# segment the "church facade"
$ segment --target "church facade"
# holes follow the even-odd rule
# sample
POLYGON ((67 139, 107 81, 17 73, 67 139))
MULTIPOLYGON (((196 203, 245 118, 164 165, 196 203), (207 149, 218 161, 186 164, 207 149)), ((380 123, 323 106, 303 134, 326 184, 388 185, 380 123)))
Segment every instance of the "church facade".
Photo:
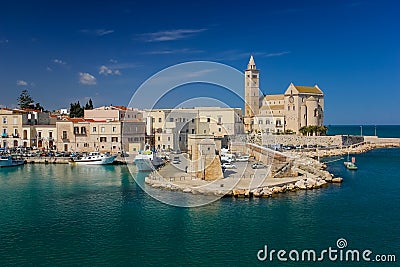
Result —
POLYGON ((324 120, 324 93, 317 85, 311 86, 298 86, 291 83, 283 94, 273 95, 260 95, 259 85, 260 73, 256 66, 253 56, 251 56, 245 74, 245 112, 244 117, 245 131, 249 133, 253 132, 269 134, 276 134, 288 132, 293 132, 299 134, 299 130, 304 126, 323 126, 324 120))

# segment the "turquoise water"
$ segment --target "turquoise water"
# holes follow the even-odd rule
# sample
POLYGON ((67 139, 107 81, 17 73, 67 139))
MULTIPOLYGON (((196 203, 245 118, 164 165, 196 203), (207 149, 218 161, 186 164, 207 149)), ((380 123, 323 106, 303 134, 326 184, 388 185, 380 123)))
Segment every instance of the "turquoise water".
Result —
MULTIPOLYGON (((370 249, 376 253, 400 255, 400 170, 400 149, 379 149, 357 156, 358 171, 352 172, 345 169, 341 161, 330 163, 329 170, 344 178, 344 183, 317 190, 288 193, 275 198, 250 200, 225 198, 206 206, 188 209, 168 206, 151 198, 138 187, 125 166, 106 166, 30 165, 0 170, 0 266, 21 265, 61 266, 65 265, 142 266, 154 265, 241 266, 261 265, 266 266, 365 266, 365 263, 326 262, 318 264, 302 263, 258 262, 256 253, 266 245, 272 249, 312 249, 319 250, 335 246, 337 238, 346 238, 349 248, 370 249)), ((381 266, 397 266, 393 263, 374 265, 381 266)))

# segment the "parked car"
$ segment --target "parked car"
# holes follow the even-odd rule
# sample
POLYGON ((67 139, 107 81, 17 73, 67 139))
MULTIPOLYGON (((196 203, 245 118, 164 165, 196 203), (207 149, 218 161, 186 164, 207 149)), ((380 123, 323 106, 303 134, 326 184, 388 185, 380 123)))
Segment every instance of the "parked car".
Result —
POLYGON ((252 165, 253 170, 254 169, 258 169, 265 168, 265 165, 263 163, 259 162, 255 163, 252 165))
POLYGON ((223 169, 235 169, 236 167, 234 164, 230 163, 223 163, 222 166, 223 169))
POLYGON ((175 156, 172 161, 173 164, 179 164, 181 162, 179 156, 175 156))
POLYGON ((241 162, 245 162, 249 161, 249 156, 246 156, 245 155, 238 157, 236 160, 236 161, 241 162))

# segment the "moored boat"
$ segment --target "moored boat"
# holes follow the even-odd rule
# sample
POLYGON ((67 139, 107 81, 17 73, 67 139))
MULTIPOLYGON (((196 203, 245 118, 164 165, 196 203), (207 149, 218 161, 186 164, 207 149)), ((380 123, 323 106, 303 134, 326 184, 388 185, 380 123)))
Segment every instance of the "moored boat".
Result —
POLYGON ((357 170, 358 168, 354 163, 350 162, 347 163, 349 164, 346 164, 347 169, 352 170, 357 170))
POLYGON ((0 159, 0 167, 9 167, 22 165, 26 162, 21 158, 19 158, 9 155, 7 156, 1 156, 0 159))
POLYGON ((116 158, 118 156, 116 155, 104 154, 97 152, 91 152, 85 156, 81 157, 77 157, 71 158, 70 163, 69 161, 70 164, 87 165, 105 165, 112 164, 116 158))

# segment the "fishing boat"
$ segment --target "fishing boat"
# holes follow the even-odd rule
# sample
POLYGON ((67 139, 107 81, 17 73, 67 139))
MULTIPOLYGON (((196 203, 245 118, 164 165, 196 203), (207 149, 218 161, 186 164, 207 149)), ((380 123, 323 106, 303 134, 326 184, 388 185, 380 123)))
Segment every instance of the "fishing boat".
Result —
POLYGON ((354 163, 350 162, 346 165, 346 167, 347 169, 352 170, 357 170, 358 168, 354 163))
POLYGON ((1 156, 0 159, 0 167, 9 167, 22 165, 26 162, 21 158, 15 157, 16 156, 7 155, 5 156, 1 156))
POLYGON ((137 167, 139 171, 152 171, 156 169, 164 164, 164 162, 161 157, 156 156, 154 152, 149 149, 146 149, 140 153, 135 157, 134 162, 137 167))
POLYGON ((99 152, 90 152, 90 153, 84 156, 71 158, 70 163, 69 161, 70 164, 85 165, 105 165, 112 164, 116 158, 117 156, 118 155, 103 154, 99 152))
POLYGON ((345 165, 347 169, 352 170, 357 170, 358 168, 355 164, 356 159, 354 158, 356 157, 352 157, 352 158, 351 162, 349 158, 349 152, 348 155, 347 161, 344 162, 344 166, 345 165))

